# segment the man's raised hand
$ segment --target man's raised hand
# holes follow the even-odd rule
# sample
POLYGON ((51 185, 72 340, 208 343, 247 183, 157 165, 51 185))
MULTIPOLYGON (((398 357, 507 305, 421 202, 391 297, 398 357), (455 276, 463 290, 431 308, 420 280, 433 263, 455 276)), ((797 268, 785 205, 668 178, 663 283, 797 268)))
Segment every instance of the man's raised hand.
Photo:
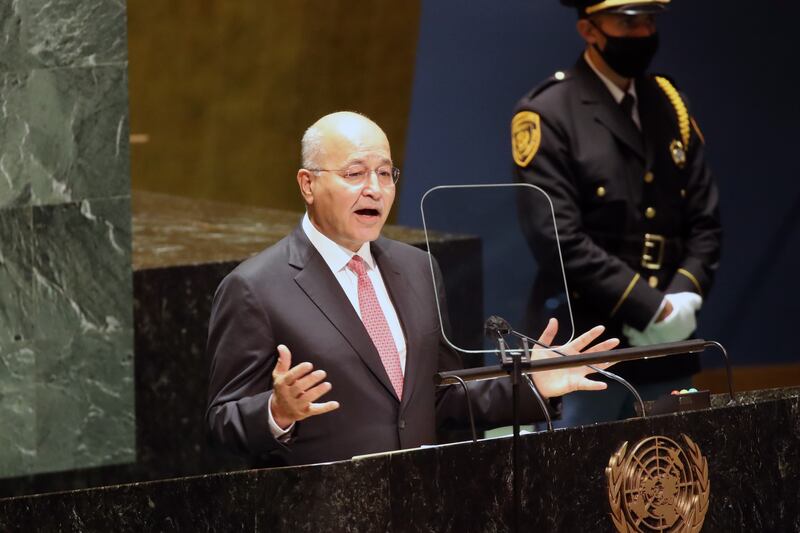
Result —
MULTIPOLYGON (((603 382, 590 380, 586 376, 595 371, 586 366, 576 367, 535 373, 532 376, 540 392, 547 397, 561 395, 578 390, 603 390, 608 386, 603 382)), ((615 338, 608 339, 586 349, 593 342, 606 330, 603 326, 596 326, 565 345, 557 348, 562 354, 572 355, 583 353, 591 353, 613 349, 619 344, 619 340, 615 338)), ((550 345, 556 335, 558 328, 558 321, 551 318, 539 340, 542 344, 550 345)), ((532 351, 532 359, 543 359, 561 356, 548 350, 541 349, 532 351)), ((593 365, 603 371, 614 363, 606 363, 593 365)))
POLYGON ((273 419, 278 426, 285 429, 295 422, 313 416, 333 411, 339 407, 339 403, 335 401, 330 401, 322 403, 313 403, 318 399, 331 390, 332 386, 329 382, 321 382, 326 376, 326 372, 322 370, 313 370, 313 365, 306 361, 291 368, 291 353, 285 345, 278 345, 278 361, 272 373, 273 381, 273 395, 271 405, 271 411, 273 419))

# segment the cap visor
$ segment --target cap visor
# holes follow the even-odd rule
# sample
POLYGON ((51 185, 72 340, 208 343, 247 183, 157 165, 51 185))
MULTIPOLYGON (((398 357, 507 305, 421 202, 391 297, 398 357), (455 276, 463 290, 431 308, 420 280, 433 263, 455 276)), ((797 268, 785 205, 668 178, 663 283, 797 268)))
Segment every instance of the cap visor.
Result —
POLYGON ((650 14, 656 14, 661 13, 667 10, 667 4, 641 4, 639 5, 632 5, 622 6, 605 10, 602 12, 610 13, 614 13, 627 15, 650 14))

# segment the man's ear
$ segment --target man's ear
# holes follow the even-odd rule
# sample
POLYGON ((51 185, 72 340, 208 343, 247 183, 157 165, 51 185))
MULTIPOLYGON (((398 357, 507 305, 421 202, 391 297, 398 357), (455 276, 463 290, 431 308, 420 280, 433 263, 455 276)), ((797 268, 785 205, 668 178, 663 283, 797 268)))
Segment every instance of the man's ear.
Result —
POLYGON ((300 169, 297 174, 297 181, 302 197, 307 205, 312 205, 314 196, 313 193, 313 183, 316 176, 313 173, 306 169, 300 169))
POLYGON ((580 18, 576 23, 576 27, 577 31, 583 40, 588 44, 598 44, 597 29, 589 20, 588 18, 580 18))

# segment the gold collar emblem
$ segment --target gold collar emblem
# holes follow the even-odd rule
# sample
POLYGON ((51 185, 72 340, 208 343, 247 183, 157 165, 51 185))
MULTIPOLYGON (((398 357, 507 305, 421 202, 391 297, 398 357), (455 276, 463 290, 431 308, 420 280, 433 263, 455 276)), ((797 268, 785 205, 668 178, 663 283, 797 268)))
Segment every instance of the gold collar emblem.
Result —
POLYGON ((675 164, 680 168, 684 168, 686 161, 686 151, 683 142, 676 139, 671 142, 670 147, 669 146, 670 153, 675 164))
POLYGON ((700 531, 708 508, 710 489, 707 461, 698 447, 687 435, 683 434, 684 446, 664 436, 656 436, 642 439, 629 450, 627 441, 611 456, 606 472, 612 520, 617 530, 622 533, 678 532, 695 533, 700 531))

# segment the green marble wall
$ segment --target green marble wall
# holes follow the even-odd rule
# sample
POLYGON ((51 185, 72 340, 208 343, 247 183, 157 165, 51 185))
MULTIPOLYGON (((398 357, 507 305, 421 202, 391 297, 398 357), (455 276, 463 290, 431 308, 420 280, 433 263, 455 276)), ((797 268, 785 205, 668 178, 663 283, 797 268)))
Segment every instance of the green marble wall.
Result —
POLYGON ((125 2, 111 0, 0 0, 0 289, 0 478, 135 461, 132 333, 131 235, 126 26, 125 2))

